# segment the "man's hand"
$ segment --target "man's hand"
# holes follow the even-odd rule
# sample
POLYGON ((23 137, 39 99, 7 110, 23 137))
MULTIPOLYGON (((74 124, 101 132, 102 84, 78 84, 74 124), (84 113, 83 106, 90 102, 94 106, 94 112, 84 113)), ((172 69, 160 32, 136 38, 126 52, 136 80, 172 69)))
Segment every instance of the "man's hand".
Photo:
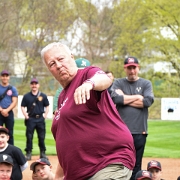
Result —
POLYGON ((142 95, 136 95, 138 99, 142 101, 144 98, 142 95))
POLYGON ((75 90, 74 97, 75 102, 77 105, 80 104, 85 104, 88 99, 89 101, 90 97, 90 92, 93 88, 92 84, 88 82, 86 82, 84 83, 75 90))
POLYGON ((28 114, 26 114, 25 119, 26 120, 30 119, 29 118, 28 114))
POLYGON ((2 109, 1 107, 1 112, 0 110, 1 114, 5 117, 8 117, 9 115, 8 110, 6 109, 2 109))
POLYGON ((45 118, 46 120, 47 116, 44 112, 43 114, 44 120, 45 118))
POLYGON ((120 89, 116 89, 115 92, 119 95, 124 95, 123 91, 120 89))

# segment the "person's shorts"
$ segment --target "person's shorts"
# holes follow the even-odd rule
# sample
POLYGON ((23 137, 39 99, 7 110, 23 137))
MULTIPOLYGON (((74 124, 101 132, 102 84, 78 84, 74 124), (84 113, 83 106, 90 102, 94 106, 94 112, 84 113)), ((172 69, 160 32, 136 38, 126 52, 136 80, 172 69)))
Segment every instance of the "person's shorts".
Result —
POLYGON ((132 170, 130 170, 122 164, 118 163, 115 163, 111 164, 107 166, 99 171, 94 175, 90 178, 87 180, 128 180, 130 179, 132 174, 132 170))

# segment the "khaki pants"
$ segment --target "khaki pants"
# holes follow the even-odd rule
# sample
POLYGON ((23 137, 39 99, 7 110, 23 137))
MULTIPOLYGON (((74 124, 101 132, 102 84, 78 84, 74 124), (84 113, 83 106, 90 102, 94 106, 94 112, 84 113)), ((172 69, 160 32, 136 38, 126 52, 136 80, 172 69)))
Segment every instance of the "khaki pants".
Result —
POLYGON ((107 166, 99 171, 94 175, 90 178, 87 180, 128 180, 130 179, 132 174, 132 170, 130 170, 122 164, 116 163, 112 164, 111 164, 107 166))

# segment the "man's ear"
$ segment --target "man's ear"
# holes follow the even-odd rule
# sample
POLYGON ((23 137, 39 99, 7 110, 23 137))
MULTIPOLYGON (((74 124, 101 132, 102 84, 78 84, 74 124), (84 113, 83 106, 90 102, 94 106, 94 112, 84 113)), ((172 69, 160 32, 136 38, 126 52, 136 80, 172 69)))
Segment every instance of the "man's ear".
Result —
POLYGON ((73 58, 74 60, 74 56, 71 52, 71 58, 73 58))

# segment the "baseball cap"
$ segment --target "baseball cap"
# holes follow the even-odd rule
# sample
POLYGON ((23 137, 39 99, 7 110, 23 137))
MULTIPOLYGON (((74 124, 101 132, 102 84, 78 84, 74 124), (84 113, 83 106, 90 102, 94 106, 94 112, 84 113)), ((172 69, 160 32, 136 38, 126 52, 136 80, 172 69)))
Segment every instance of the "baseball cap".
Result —
POLYGON ((150 168, 155 168, 161 170, 161 163, 155 160, 150 161, 147 165, 147 170, 152 169, 150 168))
POLYGON ((7 71, 7 70, 3 70, 1 73, 1 75, 6 75, 4 74, 9 75, 11 74, 7 71))
POLYGON ((148 171, 144 170, 140 170, 142 171, 139 171, 136 173, 135 180, 142 180, 146 178, 146 179, 149 178, 147 179, 152 180, 152 174, 148 171))
POLYGON ((84 58, 79 58, 75 60, 76 64, 78 68, 84 68, 90 66, 90 64, 89 60, 88 60, 84 58))
POLYGON ((39 84, 38 83, 38 80, 36 78, 32 78, 30 82, 30 84, 35 83, 39 84))
POLYGON ((13 160, 11 156, 7 154, 0 154, 0 163, 7 163, 12 165, 13 167, 13 160))
POLYGON ((5 132, 3 133, 9 134, 9 130, 6 128, 2 126, 0 126, 0 132, 5 132))
POLYGON ((139 66, 139 62, 138 62, 137 58, 133 57, 127 57, 124 62, 124 67, 133 66, 139 66))
POLYGON ((50 166, 51 165, 49 161, 47 161, 49 160, 45 158, 41 158, 37 160, 30 165, 30 171, 31 169, 34 173, 35 169, 35 166, 39 164, 46 165, 50 166))

